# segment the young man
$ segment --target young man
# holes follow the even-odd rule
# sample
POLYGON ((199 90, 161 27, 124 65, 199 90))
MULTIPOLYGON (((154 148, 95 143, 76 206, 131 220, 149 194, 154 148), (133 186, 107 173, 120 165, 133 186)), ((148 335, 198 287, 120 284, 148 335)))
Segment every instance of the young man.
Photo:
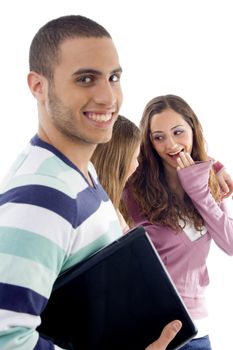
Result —
MULTIPOLYGON (((122 71, 116 49, 108 32, 96 22, 81 16, 66 16, 51 21, 41 28, 35 36, 30 46, 30 72, 28 76, 28 85, 38 104, 38 131, 22 154, 16 160, 1 187, 0 228, 0 349, 33 349, 37 350, 60 349, 49 340, 42 338, 35 329, 40 323, 40 316, 49 298, 54 282, 59 274, 118 237, 122 234, 115 210, 102 188, 98 183, 96 173, 89 161, 97 144, 106 142, 111 139, 113 125, 117 118, 122 101, 120 78, 122 71)), ((163 350, 181 327, 180 322, 173 322, 166 327, 159 340, 148 347, 152 350, 163 350)))

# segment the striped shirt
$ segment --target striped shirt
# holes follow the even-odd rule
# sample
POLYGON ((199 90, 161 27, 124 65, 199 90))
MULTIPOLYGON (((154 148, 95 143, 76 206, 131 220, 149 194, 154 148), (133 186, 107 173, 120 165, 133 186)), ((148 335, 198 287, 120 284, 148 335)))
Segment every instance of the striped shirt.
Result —
POLYGON ((56 149, 35 136, 25 150, 16 160, 3 182, 0 189, 0 349, 50 350, 59 348, 54 346, 51 342, 40 337, 35 329, 40 323, 40 315, 48 300, 55 280, 60 273, 89 256, 121 235, 122 233, 116 213, 113 206, 106 193, 100 185, 93 165, 89 163, 89 173, 93 183, 93 188, 89 185, 88 181, 75 165, 56 149))

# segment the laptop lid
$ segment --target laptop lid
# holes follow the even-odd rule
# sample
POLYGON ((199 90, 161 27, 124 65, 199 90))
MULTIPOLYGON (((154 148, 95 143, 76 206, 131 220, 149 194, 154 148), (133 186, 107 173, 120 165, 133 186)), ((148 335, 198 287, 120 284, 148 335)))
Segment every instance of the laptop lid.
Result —
POLYGON ((197 334, 197 330, 164 265, 143 227, 137 227, 109 245, 99 251, 85 261, 73 267, 58 278, 55 284, 50 298, 42 316, 42 324, 38 327, 38 331, 47 337, 52 338, 57 345, 79 350, 120 350, 141 350, 158 338, 164 326, 172 320, 179 319, 183 325, 180 331, 166 349, 173 350, 178 349, 197 334))

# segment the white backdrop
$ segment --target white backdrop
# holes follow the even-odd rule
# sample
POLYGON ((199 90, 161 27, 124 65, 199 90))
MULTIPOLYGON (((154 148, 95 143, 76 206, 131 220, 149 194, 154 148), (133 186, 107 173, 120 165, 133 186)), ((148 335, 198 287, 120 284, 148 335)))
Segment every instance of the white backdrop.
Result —
MULTIPOLYGON (((192 107, 202 122, 209 147, 209 154, 223 162, 233 177, 233 165, 231 152, 233 144, 230 124, 233 116, 232 106, 233 58, 232 48, 233 28, 231 1, 221 0, 145 0, 141 1, 81 0, 52 1, 8 0, 0 3, 1 82, 0 87, 1 105, 0 150, 1 178, 17 153, 37 130, 37 119, 36 104, 27 87, 26 76, 28 69, 28 50, 32 37, 42 24, 53 18, 67 14, 80 14, 90 17, 104 25, 110 32, 119 51, 121 64, 124 71, 122 81, 124 93, 124 101, 121 113, 138 123, 144 106, 151 98, 161 94, 173 93, 182 96, 192 107)), ((233 292, 233 259, 213 247, 209 259, 209 265, 211 282, 208 292, 213 350, 232 349, 231 327, 233 308, 232 296, 233 292)), ((228 203, 233 214, 233 202, 231 198, 228 203)))

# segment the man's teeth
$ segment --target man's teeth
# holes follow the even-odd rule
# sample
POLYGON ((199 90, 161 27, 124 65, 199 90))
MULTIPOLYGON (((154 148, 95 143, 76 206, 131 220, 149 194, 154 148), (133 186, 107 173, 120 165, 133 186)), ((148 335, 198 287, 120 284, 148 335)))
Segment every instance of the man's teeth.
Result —
POLYGON ((101 122, 106 122, 110 120, 112 116, 112 113, 103 114, 89 113, 88 116, 91 120, 101 122))

